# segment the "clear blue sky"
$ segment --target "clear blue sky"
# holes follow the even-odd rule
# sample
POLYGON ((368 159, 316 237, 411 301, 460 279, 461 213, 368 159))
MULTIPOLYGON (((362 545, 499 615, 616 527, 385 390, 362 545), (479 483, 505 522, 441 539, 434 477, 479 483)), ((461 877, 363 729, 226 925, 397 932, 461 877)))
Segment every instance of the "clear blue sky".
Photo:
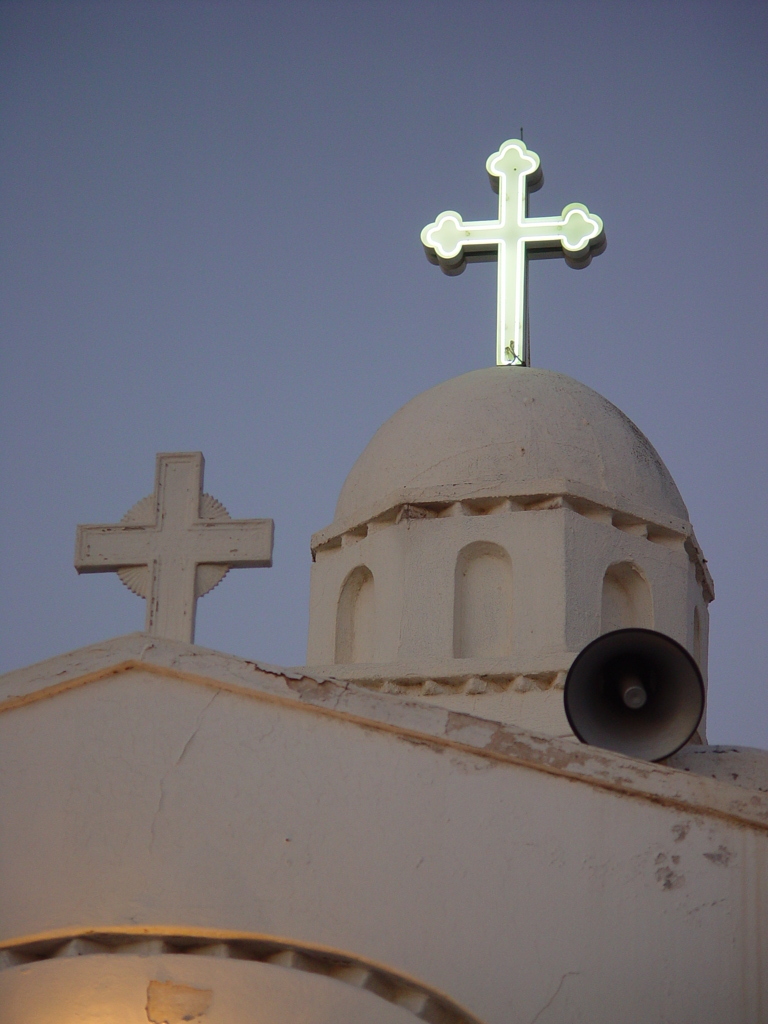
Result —
POLYGON ((376 428, 410 397, 439 381, 494 361, 495 267, 482 264, 451 280, 426 262, 419 229, 447 207, 477 219, 495 214, 483 163, 502 141, 519 134, 541 155, 546 181, 531 205, 534 216, 555 213, 572 200, 585 203, 605 220, 609 250, 582 273, 550 260, 531 267, 532 362, 573 375, 612 399, 650 436, 680 486, 716 582, 711 645, 710 740, 768 746, 768 506, 767 437, 768 9, 764 3, 724 2, 362 2, 34 2, 0 4, 0 159, 2 386, 2 671, 142 627, 145 608, 113 575, 77 577, 71 563, 77 522, 114 522, 152 487, 155 451, 203 450, 207 487, 236 517, 271 516, 277 521, 274 568, 234 572, 199 605, 197 639, 203 645, 275 663, 300 664, 305 657, 310 534, 330 522, 343 478, 376 428))

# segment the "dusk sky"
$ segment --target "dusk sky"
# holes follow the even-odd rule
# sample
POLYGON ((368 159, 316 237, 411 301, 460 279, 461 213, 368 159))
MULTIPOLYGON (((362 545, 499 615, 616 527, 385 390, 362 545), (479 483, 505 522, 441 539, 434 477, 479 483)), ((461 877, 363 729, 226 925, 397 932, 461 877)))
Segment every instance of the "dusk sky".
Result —
POLYGON ((556 259, 531 264, 531 363, 575 376, 617 404, 651 439, 679 486, 716 584, 711 610, 709 740, 768 747, 768 245, 768 5, 742 2, 430 2, 232 2, 4 1, 0 6, 0 178, 3 245, 0 308, 2 359, 2 672, 144 626, 144 605, 111 574, 78 577, 72 565, 76 523, 115 522, 152 488, 156 451, 203 450, 206 488, 236 517, 275 518, 274 568, 234 572, 198 605, 198 644, 284 666, 305 662, 311 534, 330 523, 343 479, 375 430, 408 399, 445 379, 494 362, 496 272, 493 264, 471 265, 462 277, 448 278, 425 260, 419 230, 447 208, 477 220, 496 216, 484 161, 506 139, 520 137, 541 156, 546 184, 531 200, 532 216, 556 214, 569 202, 582 202, 605 221, 608 250, 581 272, 556 259))

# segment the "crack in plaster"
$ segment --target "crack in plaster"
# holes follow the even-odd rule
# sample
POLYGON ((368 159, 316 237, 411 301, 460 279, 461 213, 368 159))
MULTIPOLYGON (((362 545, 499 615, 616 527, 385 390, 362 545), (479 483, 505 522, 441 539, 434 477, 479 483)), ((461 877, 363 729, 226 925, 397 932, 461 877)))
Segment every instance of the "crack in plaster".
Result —
MULTIPOLYGON (((494 730, 488 743, 480 744, 451 735, 452 712, 436 717, 437 708, 409 702, 387 702, 385 715, 377 693, 359 691, 356 683, 227 658, 214 652, 194 651, 186 670, 173 668, 165 661, 175 644, 158 642, 153 656, 145 662, 131 657, 78 674, 90 668, 91 647, 71 660, 63 682, 29 690, 45 681, 44 667, 33 666, 36 674, 25 682, 22 694, 7 697, 0 705, 2 713, 65 694, 74 689, 138 669, 163 678, 177 679, 253 699, 295 706, 295 700, 308 709, 340 717, 365 727, 390 732, 409 742, 417 734, 421 741, 437 751, 459 745, 466 752, 568 778, 572 781, 673 808, 687 816, 696 815, 732 821, 764 833, 768 828, 765 793, 740 791, 736 797, 734 787, 662 765, 647 765, 592 748, 573 744, 564 737, 544 736, 488 720, 485 724, 494 730), (273 692, 251 680, 254 670, 281 682, 280 692, 273 692), (342 692, 347 695, 346 707, 341 701, 342 692)), ((127 638, 118 638, 108 650, 116 657, 121 650, 127 638)), ((134 638, 141 642, 146 638, 139 634, 134 638)))
POLYGON ((159 800, 150 827, 150 852, 155 842, 155 832, 157 821, 163 809, 166 793, 166 783, 169 776, 181 763, 187 753, 190 746, 200 730, 203 718, 221 692, 221 690, 217 690, 211 698, 199 712, 195 724, 178 757, 175 762, 163 775, 159 784, 159 800))
POLYGON ((537 1012, 536 1016, 532 1019, 531 1024, 536 1024, 536 1023, 544 1012, 551 1006, 561 990, 566 980, 570 976, 576 976, 582 973, 579 971, 570 971, 563 974, 557 987, 554 993, 544 1006, 537 1012))
POLYGON ((350 683, 346 681, 341 683, 341 687, 334 703, 333 708, 335 710, 337 710, 342 698, 346 696, 349 690, 350 683))
POLYGON ((694 907, 686 912, 686 916, 690 917, 692 915, 700 911, 714 907, 727 901, 725 897, 714 901, 703 903, 694 907))

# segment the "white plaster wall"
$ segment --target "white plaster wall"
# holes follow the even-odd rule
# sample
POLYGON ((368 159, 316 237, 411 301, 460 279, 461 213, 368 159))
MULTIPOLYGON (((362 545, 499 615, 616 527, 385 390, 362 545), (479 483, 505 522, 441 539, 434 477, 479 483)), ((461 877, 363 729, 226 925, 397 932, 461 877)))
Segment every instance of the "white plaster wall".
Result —
POLYGON ((694 604, 698 601, 705 617, 707 613, 701 590, 696 581, 694 567, 683 547, 671 548, 618 529, 608 524, 592 521, 569 510, 558 510, 550 513, 537 513, 562 517, 567 555, 566 576, 563 585, 567 595, 566 649, 577 652, 601 633, 601 604, 603 580, 607 569, 615 563, 632 562, 641 570, 650 587, 653 611, 653 628, 675 639, 693 653, 692 621, 694 604))
POLYGON ((357 565, 366 565, 373 573, 376 591, 377 660, 383 663, 453 662, 455 566, 460 553, 469 544, 483 541, 500 545, 511 557, 513 585, 511 662, 519 666, 534 661, 543 665, 549 657, 553 670, 562 668, 565 655, 571 657, 599 634, 602 587, 606 571, 613 563, 629 561, 640 567, 651 588, 654 628, 671 636, 693 651, 693 608, 698 603, 704 624, 708 614, 694 568, 681 544, 674 549, 564 508, 409 520, 386 526, 353 543, 321 552, 312 566, 308 665, 333 666, 338 600, 345 579, 357 565))
POLYGON ((63 929, 169 924, 274 935, 348 951, 389 966, 447 993, 490 1024, 514 1021, 615 1023, 754 1024, 766 1018, 766 929, 766 833, 702 813, 698 815, 538 771, 305 711, 132 670, 0 715, 0 763, 5 783, 0 799, 0 935, 7 941, 63 929))
POLYGON ((500 545, 511 556, 513 585, 512 657, 522 659, 564 649, 565 594, 564 589, 564 540, 561 520, 549 513, 515 512, 481 516, 450 516, 443 518, 401 520, 345 546, 319 553, 312 567, 308 665, 333 664, 337 602, 344 580, 357 564, 368 565, 375 578, 379 661, 404 663, 415 659, 453 661, 455 568, 459 553, 469 544, 484 541, 500 545))

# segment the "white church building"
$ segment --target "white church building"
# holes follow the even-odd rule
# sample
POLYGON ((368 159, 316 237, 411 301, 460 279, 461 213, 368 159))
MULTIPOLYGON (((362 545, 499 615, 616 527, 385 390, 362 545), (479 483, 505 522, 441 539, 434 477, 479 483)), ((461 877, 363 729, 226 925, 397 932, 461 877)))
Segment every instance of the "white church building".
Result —
POLYGON ((416 396, 379 429, 348 474, 331 524, 313 535, 307 666, 286 669, 195 646, 195 602, 232 568, 271 564, 272 522, 235 519, 204 490, 200 453, 159 454, 154 489, 117 524, 78 527, 75 564, 81 572, 114 571, 147 602, 146 628, 0 677, 0 1024, 408 1024, 765 1024, 768 1020, 768 752, 707 746, 704 718, 661 762, 579 742, 565 713, 564 686, 578 653, 603 634, 631 627, 657 631, 688 652, 706 684, 711 578, 677 486, 649 441, 615 406, 575 379, 528 365, 524 262, 557 246, 577 267, 602 250, 602 222, 577 203, 550 220, 526 218, 526 189, 537 186, 538 158, 514 139, 488 160, 499 187, 499 220, 469 224, 449 210, 421 235, 429 256, 450 272, 493 249, 499 264, 498 366, 467 373, 416 396))

